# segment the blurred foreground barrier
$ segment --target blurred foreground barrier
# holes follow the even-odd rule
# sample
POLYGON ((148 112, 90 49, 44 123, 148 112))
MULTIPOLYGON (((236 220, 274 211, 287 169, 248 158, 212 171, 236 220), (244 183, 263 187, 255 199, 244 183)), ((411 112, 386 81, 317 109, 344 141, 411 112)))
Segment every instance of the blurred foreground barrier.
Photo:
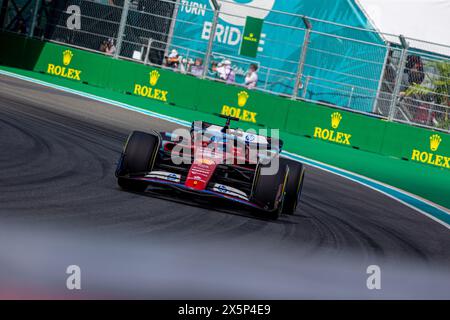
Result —
POLYGON ((276 128, 288 133, 324 141, 344 147, 357 149, 416 162, 450 170, 450 134, 443 133, 393 122, 303 101, 297 101, 273 95, 208 80, 203 80, 190 76, 125 60, 119 60, 100 54, 36 40, 9 33, 0 33, 2 48, 0 52, 0 64, 30 70, 124 93, 139 96, 152 102, 157 101, 166 104, 169 109, 171 105, 207 113, 219 113, 240 118, 242 128, 257 128, 261 127, 276 128))

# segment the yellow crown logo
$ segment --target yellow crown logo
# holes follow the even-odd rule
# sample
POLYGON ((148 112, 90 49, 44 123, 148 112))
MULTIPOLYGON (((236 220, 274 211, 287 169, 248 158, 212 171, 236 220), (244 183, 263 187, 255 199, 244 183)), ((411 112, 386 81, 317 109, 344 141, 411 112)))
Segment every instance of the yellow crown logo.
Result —
POLYGON ((72 59, 73 55, 73 53, 69 50, 65 50, 63 53, 63 64, 65 65, 69 65, 72 59))
POLYGON ((435 134, 430 137, 430 149, 433 151, 437 151, 441 142, 442 142, 442 138, 439 135, 435 134))
POLYGON ((157 83, 160 77, 160 73, 156 70, 152 70, 154 71, 151 71, 149 75, 150 75, 150 79, 149 81, 151 86, 155 86, 157 83))
POLYGON ((337 129, 339 126, 342 119, 342 115, 338 112, 336 112, 331 115, 331 122, 332 128, 337 129))
POLYGON ((239 107, 244 107, 248 101, 249 95, 247 92, 243 91, 239 93, 238 94, 238 103, 239 107))

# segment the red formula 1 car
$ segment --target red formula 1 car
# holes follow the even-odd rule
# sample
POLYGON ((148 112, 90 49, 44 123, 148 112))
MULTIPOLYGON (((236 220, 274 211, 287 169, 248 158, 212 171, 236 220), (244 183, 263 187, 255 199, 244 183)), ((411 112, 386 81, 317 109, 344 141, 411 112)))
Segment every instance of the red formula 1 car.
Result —
POLYGON ((224 127, 204 122, 194 122, 189 130, 177 130, 173 132, 132 132, 128 138, 116 170, 119 185, 126 190, 142 192, 153 185, 171 188, 201 196, 210 196, 237 202, 258 209, 268 218, 277 219, 281 213, 294 214, 301 195, 304 177, 304 168, 301 163, 281 157, 282 140, 230 128, 230 122, 240 120, 226 116, 227 120, 224 127))

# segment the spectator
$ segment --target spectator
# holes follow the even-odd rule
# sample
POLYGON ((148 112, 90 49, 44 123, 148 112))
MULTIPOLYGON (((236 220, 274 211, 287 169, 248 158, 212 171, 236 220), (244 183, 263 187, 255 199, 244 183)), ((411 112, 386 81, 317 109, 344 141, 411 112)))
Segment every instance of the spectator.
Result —
POLYGON ((181 73, 186 74, 189 68, 189 67, 192 63, 192 61, 188 61, 187 59, 182 57, 183 56, 179 56, 179 61, 180 61, 179 65, 179 69, 181 73))
POLYGON ((101 44, 99 50, 102 52, 106 53, 107 47, 107 40, 104 40, 101 44))
POLYGON ((219 78, 229 84, 231 84, 235 82, 235 73, 231 66, 231 61, 229 60, 224 60, 223 62, 219 64, 217 70, 219 78))
POLYGON ((178 69, 179 67, 180 61, 180 57, 176 49, 173 49, 170 54, 166 57, 166 66, 171 68, 178 69))
POLYGON ((218 63, 214 61, 211 64, 211 70, 208 70, 208 77, 213 78, 218 78, 218 70, 217 72, 218 67, 218 63))
POLYGON ((421 85, 425 78, 424 68, 422 60, 420 56, 411 55, 407 57, 407 62, 406 62, 404 74, 402 80, 402 88, 400 94, 401 99, 407 96, 408 89, 414 85, 421 85))
POLYGON ((418 101, 418 106, 417 106, 414 114, 413 115, 413 122, 418 123, 426 125, 433 125, 432 121, 435 117, 435 113, 433 109, 433 104, 434 102, 431 95, 426 95, 422 97, 420 97, 420 101, 418 101))
POLYGON ((408 76, 408 81, 410 85, 416 84, 420 85, 424 80, 425 77, 422 63, 420 62, 415 62, 409 71, 408 76))
POLYGON ((18 33, 22 34, 26 34, 27 32, 26 24, 24 20, 22 19, 23 18, 19 19, 15 26, 15 31, 18 33))
POLYGON ((384 77, 384 81, 387 82, 387 83, 389 87, 393 87, 394 84, 396 79, 396 72, 393 61, 393 51, 391 50, 390 49, 387 61, 386 66, 384 77))
POLYGON ((198 77, 202 77, 204 70, 203 61, 201 58, 197 58, 195 61, 194 66, 193 64, 190 70, 190 73, 195 76, 198 77))
POLYGON ((104 49, 106 54, 113 55, 116 51, 116 46, 114 44, 114 40, 112 39, 108 39, 108 41, 107 41, 104 49))
POLYGON ((258 66, 255 64, 251 64, 248 72, 245 78, 245 85, 246 85, 248 89, 252 89, 256 88, 258 81, 258 73, 257 75, 258 66))

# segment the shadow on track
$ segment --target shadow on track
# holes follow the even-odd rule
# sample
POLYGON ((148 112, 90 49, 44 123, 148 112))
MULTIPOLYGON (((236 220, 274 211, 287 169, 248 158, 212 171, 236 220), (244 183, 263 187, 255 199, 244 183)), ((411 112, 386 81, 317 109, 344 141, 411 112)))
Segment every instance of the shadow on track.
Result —
MULTIPOLYGON (((215 198, 211 196, 205 196, 191 197, 186 193, 172 189, 149 186, 145 192, 136 192, 123 190, 117 187, 121 191, 134 194, 158 199, 166 201, 169 201, 195 208, 200 208, 221 213, 268 222, 278 224, 296 225, 299 223, 288 219, 288 215, 282 215, 276 220, 274 220, 264 217, 264 212, 258 210, 238 203, 228 201, 223 199, 215 198)), ((307 218, 297 213, 295 215, 299 217, 307 218)))

